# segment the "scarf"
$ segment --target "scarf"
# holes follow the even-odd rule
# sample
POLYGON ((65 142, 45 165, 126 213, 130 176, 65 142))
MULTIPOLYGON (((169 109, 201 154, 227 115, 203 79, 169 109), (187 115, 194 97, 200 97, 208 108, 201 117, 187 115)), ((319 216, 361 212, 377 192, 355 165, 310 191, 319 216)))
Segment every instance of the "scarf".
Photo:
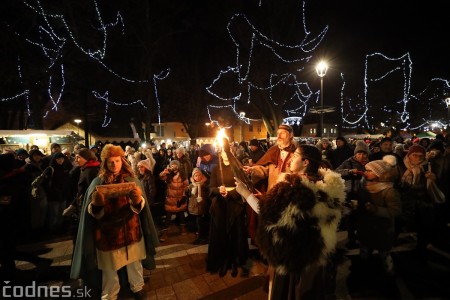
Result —
POLYGON ((193 195, 197 195, 197 202, 201 202, 203 200, 202 195, 202 191, 201 186, 208 180, 203 176, 202 180, 200 181, 194 181, 192 177, 192 187, 191 194, 193 195))
POLYGON ((369 193, 376 193, 388 188, 392 188, 394 184, 393 182, 385 182, 371 181, 367 181, 366 188, 369 193))
POLYGON ((411 185, 415 185, 419 184, 421 172, 423 172, 423 166, 428 163, 427 162, 426 160, 417 165, 413 165, 409 159, 409 156, 405 156, 404 161, 404 163, 406 167, 407 168, 402 177, 401 183, 405 183, 411 185))

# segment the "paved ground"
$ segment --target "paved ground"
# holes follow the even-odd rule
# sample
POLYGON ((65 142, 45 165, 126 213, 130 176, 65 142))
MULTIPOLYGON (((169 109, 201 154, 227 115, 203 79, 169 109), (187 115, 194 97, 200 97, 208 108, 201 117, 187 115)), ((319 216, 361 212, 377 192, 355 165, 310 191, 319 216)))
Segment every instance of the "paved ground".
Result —
MULTIPOLYGON (((421 261, 414 256, 415 239, 413 235, 404 234, 393 254, 396 272, 394 277, 385 277, 376 255, 364 263, 358 259, 358 250, 340 251, 337 276, 336 299, 450 299, 450 253, 430 248, 427 259, 421 261)), ((149 299, 215 299, 266 299, 267 295, 263 289, 266 266, 258 259, 249 260, 250 272, 249 277, 241 277, 240 273, 235 279, 228 274, 222 278, 215 274, 210 274, 205 271, 205 259, 208 245, 192 245, 195 235, 191 233, 185 236, 178 235, 177 228, 173 227, 169 240, 157 249, 157 269, 145 273, 146 281, 145 290, 148 294, 149 299)), ((22 285, 34 281, 43 285, 60 287, 67 285, 72 253, 72 240, 66 236, 40 242, 24 244, 19 248, 53 260, 51 266, 37 268, 29 262, 17 261, 18 275, 22 285)), ((123 289, 119 299, 133 299, 131 291, 123 289)), ((340 231, 338 247, 342 248, 346 241, 346 233, 340 231)))

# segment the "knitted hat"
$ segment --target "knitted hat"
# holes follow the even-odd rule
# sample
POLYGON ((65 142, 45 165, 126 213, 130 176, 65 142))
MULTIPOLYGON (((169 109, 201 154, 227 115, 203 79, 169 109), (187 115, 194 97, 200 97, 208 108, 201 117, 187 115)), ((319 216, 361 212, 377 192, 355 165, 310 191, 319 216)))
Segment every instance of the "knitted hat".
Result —
POLYGON ((104 161, 108 158, 116 156, 121 156, 121 157, 125 156, 125 152, 123 150, 120 146, 115 146, 112 144, 108 144, 104 146, 101 153, 101 160, 104 161))
POLYGON ((423 154, 424 156, 426 152, 426 151, 424 147, 420 145, 416 144, 411 145, 408 149, 408 151, 407 156, 408 156, 413 153, 418 152, 423 154))
POLYGON ((26 157, 30 156, 29 155, 29 154, 25 149, 21 148, 20 148, 15 151, 16 155, 22 155, 26 157))
POLYGON ((93 161, 97 161, 97 158, 92 151, 86 148, 83 148, 79 150, 77 154, 78 155, 88 161, 93 160, 93 161))
POLYGON ((395 173, 396 173, 396 168, 393 168, 397 165, 396 157, 392 155, 385 155, 382 160, 378 160, 372 161, 366 164, 365 166, 366 170, 370 170, 377 175, 377 176, 380 180, 381 181, 390 181, 395 173))
POLYGON ((65 155, 63 153, 59 152, 54 155, 54 159, 65 158, 65 155))
POLYGON ((180 167, 180 162, 177 160, 172 160, 171 162, 170 160, 169 166, 173 166, 174 165, 178 167, 179 169, 180 167))
POLYGON ((278 129, 282 129, 288 131, 289 133, 293 133, 293 129, 290 125, 286 124, 283 124, 279 125, 278 129))
POLYGON ((140 167, 138 166, 143 166, 145 168, 150 171, 154 171, 153 170, 154 165, 150 159, 144 159, 146 160, 142 160, 138 162, 137 166, 140 167))
POLYGON ((259 147, 259 143, 257 139, 252 139, 251 141, 250 139, 249 146, 254 146, 259 147))
POLYGON ((362 140, 358 140, 355 145, 354 154, 355 154, 359 152, 366 152, 364 153, 369 154, 369 148, 367 144, 363 141, 362 140))

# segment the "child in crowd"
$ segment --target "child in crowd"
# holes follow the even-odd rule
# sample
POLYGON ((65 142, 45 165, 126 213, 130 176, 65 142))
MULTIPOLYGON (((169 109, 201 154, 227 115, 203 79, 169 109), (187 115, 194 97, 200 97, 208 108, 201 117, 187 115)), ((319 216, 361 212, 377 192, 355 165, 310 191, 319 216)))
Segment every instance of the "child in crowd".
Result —
POLYGON ((197 233, 197 239, 192 243, 196 245, 206 244, 208 243, 209 229, 208 223, 209 221, 208 213, 210 205, 209 192, 209 188, 207 182, 207 178, 202 172, 199 168, 194 168, 192 174, 191 183, 188 188, 187 192, 189 195, 189 199, 188 210, 190 214, 196 217, 197 233))
POLYGON ((396 166, 397 162, 395 156, 391 155, 385 155, 382 160, 371 161, 365 165, 365 169, 364 180, 362 181, 361 196, 358 204, 357 229, 357 236, 360 243, 360 256, 363 260, 368 258, 374 249, 378 251, 387 275, 392 275, 394 271, 393 262, 390 252, 394 244, 395 236, 395 219, 401 212, 401 203, 399 191, 394 187, 394 183, 398 175, 396 166))

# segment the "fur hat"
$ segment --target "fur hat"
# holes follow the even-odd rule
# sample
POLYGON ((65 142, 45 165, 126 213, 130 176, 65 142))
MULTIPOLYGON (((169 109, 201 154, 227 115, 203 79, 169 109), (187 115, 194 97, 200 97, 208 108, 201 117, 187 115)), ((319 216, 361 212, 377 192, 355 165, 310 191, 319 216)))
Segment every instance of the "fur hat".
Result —
POLYGON ((322 143, 326 143, 330 144, 330 142, 328 138, 323 138, 320 140, 320 143, 324 144, 322 143))
POLYGON ((147 159, 139 161, 137 165, 138 167, 142 165, 142 166, 148 170, 153 172, 154 165, 154 161, 151 161, 150 159, 147 159))
POLYGON ((257 139, 252 139, 251 141, 250 139, 249 146, 254 146, 259 147, 259 143, 257 139))
POLYGON ((290 125, 286 124, 283 124, 279 125, 278 129, 282 129, 288 131, 289 133, 293 133, 293 129, 290 125))
POLYGON ((90 161, 90 160, 97 161, 97 158, 94 153, 90 150, 86 148, 83 148, 79 150, 77 154, 78 155, 85 159, 85 160, 90 161))
POLYGON ((369 154, 369 148, 367 144, 363 141, 362 140, 358 140, 355 145, 354 154, 355 154, 359 152, 366 152, 364 153, 369 154))
POLYGON ((104 161, 108 158, 116 156, 121 156, 121 157, 125 156, 125 153, 123 149, 119 146, 115 146, 112 144, 108 144, 104 146, 101 153, 101 160, 104 161))
POLYGON ((415 152, 419 152, 423 154, 424 156, 426 152, 426 151, 424 147, 420 145, 416 144, 413 145, 408 148, 408 151, 407 156, 408 156, 413 153, 415 152))
POLYGON ((395 167, 397 163, 396 157, 392 155, 385 155, 382 160, 378 160, 372 161, 366 164, 365 168, 372 171, 372 172, 376 174, 380 181, 392 181, 397 172, 397 170, 395 167))
POLYGON ((175 153, 180 153, 184 155, 186 155, 186 149, 184 147, 180 147, 175 149, 175 153))

